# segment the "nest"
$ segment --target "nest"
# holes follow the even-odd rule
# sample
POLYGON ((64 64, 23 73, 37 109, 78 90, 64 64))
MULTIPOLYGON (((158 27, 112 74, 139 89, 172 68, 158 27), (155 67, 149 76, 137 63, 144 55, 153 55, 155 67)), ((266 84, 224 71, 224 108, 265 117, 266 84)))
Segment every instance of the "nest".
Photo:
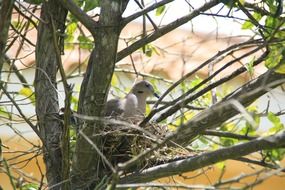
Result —
MULTIPOLYGON (((166 125, 149 124, 143 128, 141 128, 133 120, 125 121, 117 119, 112 119, 107 122, 104 129, 101 134, 104 138, 103 147, 103 152, 107 159, 114 165, 125 162, 134 157, 135 157, 145 150, 152 148, 154 144, 165 138, 170 132, 166 125)), ((139 163, 133 168, 128 172, 134 171, 138 169, 143 169, 159 164, 164 163, 182 158, 189 156, 189 152, 182 148, 170 146, 169 148, 166 144, 165 146, 154 152, 151 157, 139 163)))

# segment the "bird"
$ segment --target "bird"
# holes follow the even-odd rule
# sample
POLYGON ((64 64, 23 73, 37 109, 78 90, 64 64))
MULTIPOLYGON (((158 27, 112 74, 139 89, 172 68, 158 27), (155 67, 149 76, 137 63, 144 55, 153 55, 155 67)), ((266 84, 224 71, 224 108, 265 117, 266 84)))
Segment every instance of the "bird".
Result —
POLYGON ((105 106, 105 116, 108 116, 115 117, 119 116, 124 119, 128 119, 145 116, 144 115, 146 110, 146 99, 151 96, 155 96, 155 97, 159 98, 159 96, 155 91, 151 83, 147 81, 143 80, 136 83, 125 97, 121 99, 112 99, 108 101, 107 102, 105 106))
MULTIPOLYGON (((144 117, 146 109, 146 99, 151 96, 159 97, 155 91, 151 83, 147 81, 143 80, 138 82, 133 86, 128 94, 124 98, 116 99, 112 99, 106 102, 105 107, 105 114, 106 118, 110 119, 122 120, 132 124, 136 124, 140 122, 144 117)), ((120 128, 122 124, 108 124, 106 129, 110 132, 105 134, 104 148, 104 154, 109 156, 109 158, 114 165, 129 160, 131 157, 133 148, 135 145, 134 143, 136 138, 133 138, 137 135, 130 135, 139 133, 129 128, 125 128, 125 123, 123 128, 120 128)))

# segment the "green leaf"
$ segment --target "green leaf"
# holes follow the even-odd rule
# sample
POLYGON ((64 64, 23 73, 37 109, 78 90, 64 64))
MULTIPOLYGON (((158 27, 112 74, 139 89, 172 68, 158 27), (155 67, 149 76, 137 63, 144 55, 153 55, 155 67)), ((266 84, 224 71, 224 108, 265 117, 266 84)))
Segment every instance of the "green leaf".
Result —
POLYGON ((235 128, 237 128, 236 124, 232 122, 228 123, 227 123, 223 125, 222 124, 221 130, 224 131, 230 131, 230 132, 234 131, 235 128))
POLYGON ((273 124, 277 124, 280 123, 280 119, 274 114, 275 113, 269 112, 267 116, 267 117, 273 124))
MULTIPOLYGON (((242 26, 242 29, 252 29, 254 26, 251 21, 245 21, 242 26)), ((254 13, 252 16, 254 17, 256 21, 260 21, 262 17, 262 15, 258 13, 254 13)))
POLYGON ((80 43, 79 44, 80 48, 85 49, 92 50, 94 46, 94 42, 93 44, 92 40, 85 36, 81 35, 79 35, 77 39, 80 43))
POLYGON ((71 102, 73 106, 72 109, 75 111, 77 111, 78 107, 78 101, 79 101, 77 97, 75 96, 71 96, 71 102))
POLYGON ((158 55, 160 55, 156 48, 152 45, 150 44, 148 44, 144 46, 145 50, 144 52, 146 56, 151 57, 153 54, 154 53, 158 55))
POLYGON ((30 88, 26 87, 22 88, 19 92, 20 95, 27 97, 31 101, 34 106, 35 104, 35 97, 34 93, 30 88))
POLYGON ((31 184, 26 184, 20 188, 23 190, 36 190, 40 187, 36 184, 30 183, 31 184))
POLYGON ((270 112, 269 112, 267 116, 268 120, 271 121, 272 125, 273 123, 273 127, 269 129, 269 134, 274 134, 284 129, 284 126, 279 117, 277 117, 274 113, 270 112))
POLYGON ((67 37, 65 39, 66 42, 73 42, 74 38, 74 32, 75 32, 77 28, 77 24, 76 22, 72 22, 68 24, 66 28, 66 33, 67 37))
POLYGON ((7 112, 6 108, 1 106, 0 109, 0 116, 1 116, 8 119, 9 118, 11 117, 11 113, 9 112, 7 112))
POLYGON ((218 169, 223 170, 226 166, 225 162, 223 161, 221 162, 219 162, 214 165, 218 168, 218 169))
POLYGON ((38 5, 42 3, 44 1, 42 0, 23 0, 26 2, 30 4, 33 4, 38 5))
POLYGON ((220 138, 220 142, 223 146, 228 147, 233 145, 237 143, 238 141, 238 140, 230 138, 222 137, 220 138))
POLYGON ((265 66, 269 69, 271 69, 277 66, 277 65, 282 59, 283 52, 285 52, 285 50, 283 46, 279 45, 277 46, 275 46, 270 48, 270 52, 267 59, 265 61, 265 66))
MULTIPOLYGON (((220 0, 223 4, 230 8, 237 6, 236 5, 236 4, 235 0, 220 0)), ((245 0, 243 0, 239 2, 241 2, 243 5, 244 1, 245 0)))
POLYGON ((265 150, 263 151, 266 156, 266 160, 267 162, 271 162, 280 161, 284 159, 285 153, 285 149, 283 148, 279 148, 281 149, 265 150))
POLYGON ((85 0, 85 2, 84 9, 82 9, 86 12, 92 10, 97 7, 98 7, 100 2, 98 1, 100 0, 85 0))
POLYGON ((156 16, 160 16, 165 10, 166 6, 164 5, 162 6, 161 6, 156 9, 156 13, 155 14, 156 16))

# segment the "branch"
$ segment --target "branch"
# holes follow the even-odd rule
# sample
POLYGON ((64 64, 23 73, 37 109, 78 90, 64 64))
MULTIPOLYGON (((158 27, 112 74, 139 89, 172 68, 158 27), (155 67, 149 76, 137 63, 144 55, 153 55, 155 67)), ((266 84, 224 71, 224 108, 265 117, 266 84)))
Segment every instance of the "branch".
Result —
POLYGON ((274 15, 266 10, 261 8, 254 4, 246 2, 244 2, 243 6, 244 4, 244 8, 245 7, 249 9, 249 8, 258 13, 264 16, 264 15, 273 16, 274 16, 274 15))
POLYGON ((122 24, 124 26, 128 24, 130 22, 147 13, 159 7, 169 3, 175 0, 163 0, 159 2, 151 5, 151 6, 148 7, 143 9, 140 11, 123 19, 122 24))
MULTIPOLYGON (((70 107, 71 101, 72 91, 72 87, 68 84, 60 54, 60 49, 58 45, 58 41, 60 41, 58 37, 54 20, 52 15, 50 15, 50 19, 52 28, 52 33, 53 43, 55 50, 55 55, 59 69, 60 74, 62 78, 63 85, 65 94, 64 115, 64 121, 62 135, 61 139, 62 153, 62 180, 64 181, 69 179, 70 177, 70 131, 69 127, 70 125, 71 111, 70 107)), ((64 190, 70 189, 70 184, 68 183, 63 183, 61 188, 64 190)))
POLYGON ((13 71, 16 75, 21 83, 22 83, 23 87, 30 88, 30 86, 26 79, 18 69, 15 65, 16 64, 12 64, 9 57, 7 56, 9 55, 5 55, 5 60, 12 69, 13 71))
POLYGON ((252 140, 257 138, 259 137, 254 136, 242 135, 228 132, 220 131, 210 130, 206 130, 200 134, 203 134, 201 135, 216 136, 221 137, 232 138, 240 140, 252 140))
POLYGON ((249 45, 249 47, 255 43, 256 44, 260 43, 260 40, 247 40, 249 41, 238 43, 239 44, 234 44, 218 52, 212 57, 207 60, 191 71, 185 75, 180 79, 174 83, 165 91, 163 95, 160 96, 159 100, 155 103, 154 107, 156 107, 160 104, 161 100, 165 97, 175 88, 184 81, 193 75, 204 67, 209 64, 214 64, 222 60, 228 55, 229 55, 242 48, 247 48, 249 45))
POLYGON ((18 104, 15 101, 10 95, 8 91, 3 87, 2 82, 0 82, 0 89, 2 89, 4 93, 13 104, 16 108, 19 113, 25 121, 33 130, 38 136, 40 139, 41 137, 37 128, 25 115, 22 111, 18 104))
POLYGON ((239 113, 232 104, 232 100, 235 100, 242 104, 245 108, 252 103, 258 98, 272 89, 285 82, 285 75, 276 73, 270 70, 265 73, 256 79, 249 82, 241 87, 225 100, 218 103, 214 105, 205 111, 201 112, 192 119, 187 123, 181 126, 176 133, 173 140, 177 143, 182 144, 186 144, 192 140, 196 136, 207 129, 215 128, 227 120, 239 113))
MULTIPOLYGON (((232 160, 234 160, 242 162, 244 162, 257 165, 264 167, 266 167, 272 169, 279 169, 280 167, 281 166, 271 164, 264 161, 252 160, 248 158, 244 157, 240 157, 242 158, 236 158, 232 160)), ((285 170, 282 170, 282 172, 285 172, 285 170)))
POLYGON ((118 52, 116 62, 120 61, 122 59, 135 51, 145 45, 157 39, 171 31, 188 22, 192 19, 198 16, 202 12, 206 11, 219 4, 221 2, 218 0, 212 0, 210 1, 199 8, 195 10, 194 10, 189 14, 174 21, 163 27, 162 27, 151 34, 137 41, 128 47, 118 52))
POLYGON ((96 27, 98 27, 98 23, 95 21, 90 17, 83 11, 71 0, 59 0, 62 5, 67 9, 83 24, 90 32, 93 36, 95 35, 96 27))
MULTIPOLYGON (((172 102, 173 106, 163 113, 157 118, 156 117, 156 122, 159 122, 165 119, 180 109, 184 107, 192 101, 198 98, 212 89, 234 78, 244 72, 248 69, 244 66, 236 70, 230 74, 216 81, 209 85, 205 88, 202 89, 196 93, 184 99, 180 96, 178 100, 180 100, 181 101, 173 100, 172 102)), ((170 105, 166 105, 155 109, 142 121, 140 125, 141 127, 145 125, 154 115, 156 113, 164 109, 170 105)), ((254 60, 253 66, 255 66, 262 62, 268 54, 266 50, 255 62, 254 60)), ((187 91, 188 95, 189 94, 197 89, 196 85, 195 87, 187 91)), ((206 79, 202 81, 202 82, 198 84, 199 86, 205 83, 205 80, 209 80, 211 76, 206 79)), ((234 59, 237 60, 239 59, 234 59)))
MULTIPOLYGON (((155 30, 159 29, 158 28, 150 16, 146 13, 145 14, 145 15, 148 19, 149 21, 152 25, 155 30)), ((134 0, 138 6, 142 9, 145 7, 139 3, 138 0, 134 0)), ((143 22, 144 24, 145 27, 145 22, 143 22)))
POLYGON ((182 160, 166 164, 164 164, 144 170, 142 172, 123 177, 119 182, 123 183, 144 182, 151 181, 164 177, 171 176, 195 170, 224 160, 237 158, 255 152, 259 150, 267 149, 280 148, 285 145, 285 132, 278 134, 267 137, 261 138, 245 143, 225 148, 195 156, 182 160))

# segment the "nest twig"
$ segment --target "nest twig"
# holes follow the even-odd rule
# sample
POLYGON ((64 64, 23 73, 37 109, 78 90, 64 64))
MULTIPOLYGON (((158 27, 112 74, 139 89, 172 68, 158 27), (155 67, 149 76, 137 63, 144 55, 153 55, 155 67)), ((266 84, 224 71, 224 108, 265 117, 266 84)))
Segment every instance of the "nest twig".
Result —
MULTIPOLYGON (((104 140, 103 152, 110 162, 114 165, 125 162, 143 152, 144 150, 152 148, 154 144, 160 141, 170 132, 167 127, 168 126, 156 124, 150 124, 146 125, 143 129, 134 124, 120 120, 116 120, 110 121, 106 123, 105 127, 99 135, 104 136, 105 142, 104 140)), ((172 160, 175 160, 189 156, 189 152, 182 148, 178 147, 168 147, 166 144, 164 147, 154 152, 154 154, 146 160, 142 161, 134 168, 126 172, 131 172, 136 170, 141 169, 147 168, 155 165, 168 162, 172 160)))

